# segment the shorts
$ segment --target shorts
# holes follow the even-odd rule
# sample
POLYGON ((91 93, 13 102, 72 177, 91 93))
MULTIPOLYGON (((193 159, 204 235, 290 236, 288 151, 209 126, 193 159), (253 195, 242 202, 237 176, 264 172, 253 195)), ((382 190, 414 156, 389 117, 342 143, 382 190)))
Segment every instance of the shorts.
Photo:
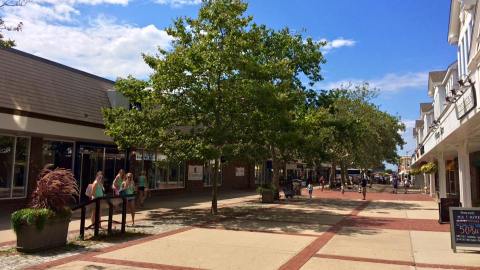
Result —
POLYGON ((138 189, 140 191, 144 191, 145 189, 145 187, 143 186, 139 186, 138 189))

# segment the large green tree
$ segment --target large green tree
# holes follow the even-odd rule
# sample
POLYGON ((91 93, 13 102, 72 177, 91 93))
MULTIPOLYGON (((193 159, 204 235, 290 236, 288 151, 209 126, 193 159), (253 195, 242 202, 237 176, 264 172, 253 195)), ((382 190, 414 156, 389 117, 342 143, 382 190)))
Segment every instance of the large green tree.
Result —
POLYGON ((380 166, 384 162, 391 162, 396 159, 397 155, 396 151, 398 146, 402 146, 404 142, 399 132, 403 131, 404 127, 399 118, 382 111, 372 101, 376 95, 377 89, 371 89, 367 82, 359 85, 344 85, 338 88, 327 91, 322 91, 317 94, 312 94, 309 103, 310 110, 309 125, 316 128, 309 130, 313 134, 317 133, 325 135, 316 137, 322 139, 316 144, 309 147, 310 152, 317 151, 332 163, 332 174, 330 179, 334 179, 337 165, 341 167, 342 183, 346 183, 347 167, 357 167, 364 170, 380 166))
POLYGON ((325 60, 320 50, 325 43, 314 41, 310 38, 304 38, 300 33, 294 34, 287 28, 277 31, 272 30, 262 26, 253 26, 252 31, 259 39, 258 46, 250 52, 252 66, 247 69, 251 84, 252 93, 250 102, 253 106, 249 121, 251 129, 248 133, 255 148, 263 150, 264 157, 271 159, 273 172, 272 183, 278 190, 279 186, 279 170, 282 164, 290 160, 299 158, 299 146, 304 139, 301 124, 304 114, 306 87, 310 86, 322 79, 320 66, 325 60))
MULTIPOLYGON (((144 55, 145 61, 155 71, 148 81, 140 81, 133 78, 122 79, 117 82, 117 89, 125 95, 139 109, 133 110, 118 108, 104 110, 107 133, 122 147, 134 146, 162 150, 169 158, 179 160, 197 159, 203 161, 214 160, 214 172, 212 192, 212 213, 217 213, 217 185, 221 160, 229 161, 243 156, 258 145, 259 140, 251 135, 256 126, 262 128, 261 121, 255 116, 265 117, 265 109, 259 107, 269 102, 276 108, 288 105, 289 101, 282 102, 282 96, 272 91, 276 89, 294 88, 297 83, 294 75, 300 70, 310 68, 311 72, 305 74, 313 79, 317 78, 315 67, 300 66, 299 60, 306 51, 296 48, 305 45, 299 36, 291 36, 287 30, 276 32, 252 23, 252 18, 244 15, 247 5, 239 0, 204 1, 197 18, 178 18, 167 31, 173 38, 172 48, 168 50, 160 50, 158 55, 144 55), (268 99, 272 92, 279 97, 276 99, 268 99), (272 46, 284 50, 283 52, 274 50, 272 46), (258 102, 263 96, 267 99, 258 102), (300 54, 292 56, 288 54, 300 54)), ((305 46, 317 50, 319 46, 308 40, 305 46)), ((268 111, 269 115, 275 115, 275 110, 268 111)), ((298 94, 298 88, 291 93, 286 94, 298 94)))

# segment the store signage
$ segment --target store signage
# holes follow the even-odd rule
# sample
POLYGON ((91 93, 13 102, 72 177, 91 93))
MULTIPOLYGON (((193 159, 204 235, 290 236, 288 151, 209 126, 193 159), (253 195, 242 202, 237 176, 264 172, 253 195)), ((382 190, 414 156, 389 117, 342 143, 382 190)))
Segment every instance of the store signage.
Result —
POLYGON ((444 128, 442 127, 441 126, 439 130, 435 132, 434 137, 435 135, 435 139, 439 139, 444 132, 444 128))
POLYGON ((451 207, 450 210, 450 217, 451 239, 451 246, 455 253, 457 248, 458 247, 480 247, 480 208, 473 208, 451 207))
POLYGON ((461 119, 465 116, 476 107, 476 102, 475 89, 472 87, 468 87, 458 99, 455 103, 455 107, 457 119, 461 119))
POLYGON ((243 167, 236 167, 235 170, 235 176, 240 177, 244 176, 245 174, 245 168, 243 167))
POLYGON ((188 180, 202 180, 203 178, 203 166, 195 165, 189 165, 188 168, 188 180))

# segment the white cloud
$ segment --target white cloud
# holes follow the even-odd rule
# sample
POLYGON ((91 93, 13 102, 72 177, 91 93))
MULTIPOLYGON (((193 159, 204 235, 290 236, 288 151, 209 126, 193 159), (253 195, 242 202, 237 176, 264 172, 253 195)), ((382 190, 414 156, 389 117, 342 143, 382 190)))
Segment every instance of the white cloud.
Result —
POLYGON ((324 53, 327 53, 332 50, 335 49, 343 47, 351 47, 355 46, 356 43, 357 42, 352 39, 339 38, 332 40, 322 39, 319 41, 327 42, 327 43, 322 49, 324 53))
POLYGON ((338 87, 342 85, 355 84, 359 84, 365 82, 369 82, 370 86, 378 89, 383 92, 397 92, 403 90, 416 88, 420 88, 424 89, 427 87, 428 79, 428 72, 409 72, 404 74, 390 73, 383 76, 383 77, 370 80, 360 79, 355 78, 342 80, 325 84, 320 84, 321 87, 325 89, 332 89, 338 87))
POLYGON ((404 123, 406 128, 404 132, 401 134, 406 144, 404 145, 402 150, 399 149, 398 153, 401 155, 411 155, 416 147, 416 142, 414 137, 413 136, 413 129, 415 126, 415 120, 403 120, 402 122, 404 123))
POLYGON ((156 0, 155 2, 159 4, 166 5, 168 5, 172 7, 177 8, 188 5, 197 5, 202 3, 202 0, 156 0))
POLYGON ((153 25, 149 25, 140 27, 123 23, 119 23, 114 19, 100 15, 94 19, 84 19, 80 15, 77 5, 115 4, 124 5, 128 4, 128 0, 65 0, 61 1, 47 0, 38 0, 24 7, 10 9, 5 18, 10 22, 21 21, 25 24, 21 32, 8 32, 9 37, 15 40, 17 44, 17 49, 24 51, 76 68, 98 75, 114 79, 119 76, 125 76, 129 74, 139 77, 146 77, 151 71, 141 58, 141 53, 156 53, 157 46, 168 48, 172 39, 166 32, 153 25))

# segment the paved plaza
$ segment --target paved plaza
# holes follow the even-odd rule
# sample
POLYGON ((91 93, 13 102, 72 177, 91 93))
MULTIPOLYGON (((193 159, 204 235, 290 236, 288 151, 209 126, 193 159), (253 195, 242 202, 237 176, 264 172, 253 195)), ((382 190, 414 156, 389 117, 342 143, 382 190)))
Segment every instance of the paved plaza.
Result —
MULTIPOLYGON (((480 269, 480 253, 460 250, 455 254, 450 248, 449 224, 440 225, 437 221, 438 212, 436 202, 423 194, 393 194, 385 192, 369 193, 366 201, 361 200, 361 194, 354 192, 322 191, 315 189, 312 201, 305 196, 274 204, 260 204, 258 195, 247 193, 237 194, 239 198, 225 198, 220 201, 220 214, 215 217, 210 217, 208 196, 190 202, 175 200, 156 202, 139 214, 138 226, 127 229, 146 232, 143 236, 89 248, 68 255, 58 254, 50 259, 26 265, 26 269, 237 269, 480 269), (161 228, 156 231, 151 228, 161 228)), ((13 252, 1 255, 0 266, 18 255, 13 252)), ((6 232, 0 231, 5 246, 4 236, 6 232)), ((25 259, 32 261, 33 256, 25 259)))

